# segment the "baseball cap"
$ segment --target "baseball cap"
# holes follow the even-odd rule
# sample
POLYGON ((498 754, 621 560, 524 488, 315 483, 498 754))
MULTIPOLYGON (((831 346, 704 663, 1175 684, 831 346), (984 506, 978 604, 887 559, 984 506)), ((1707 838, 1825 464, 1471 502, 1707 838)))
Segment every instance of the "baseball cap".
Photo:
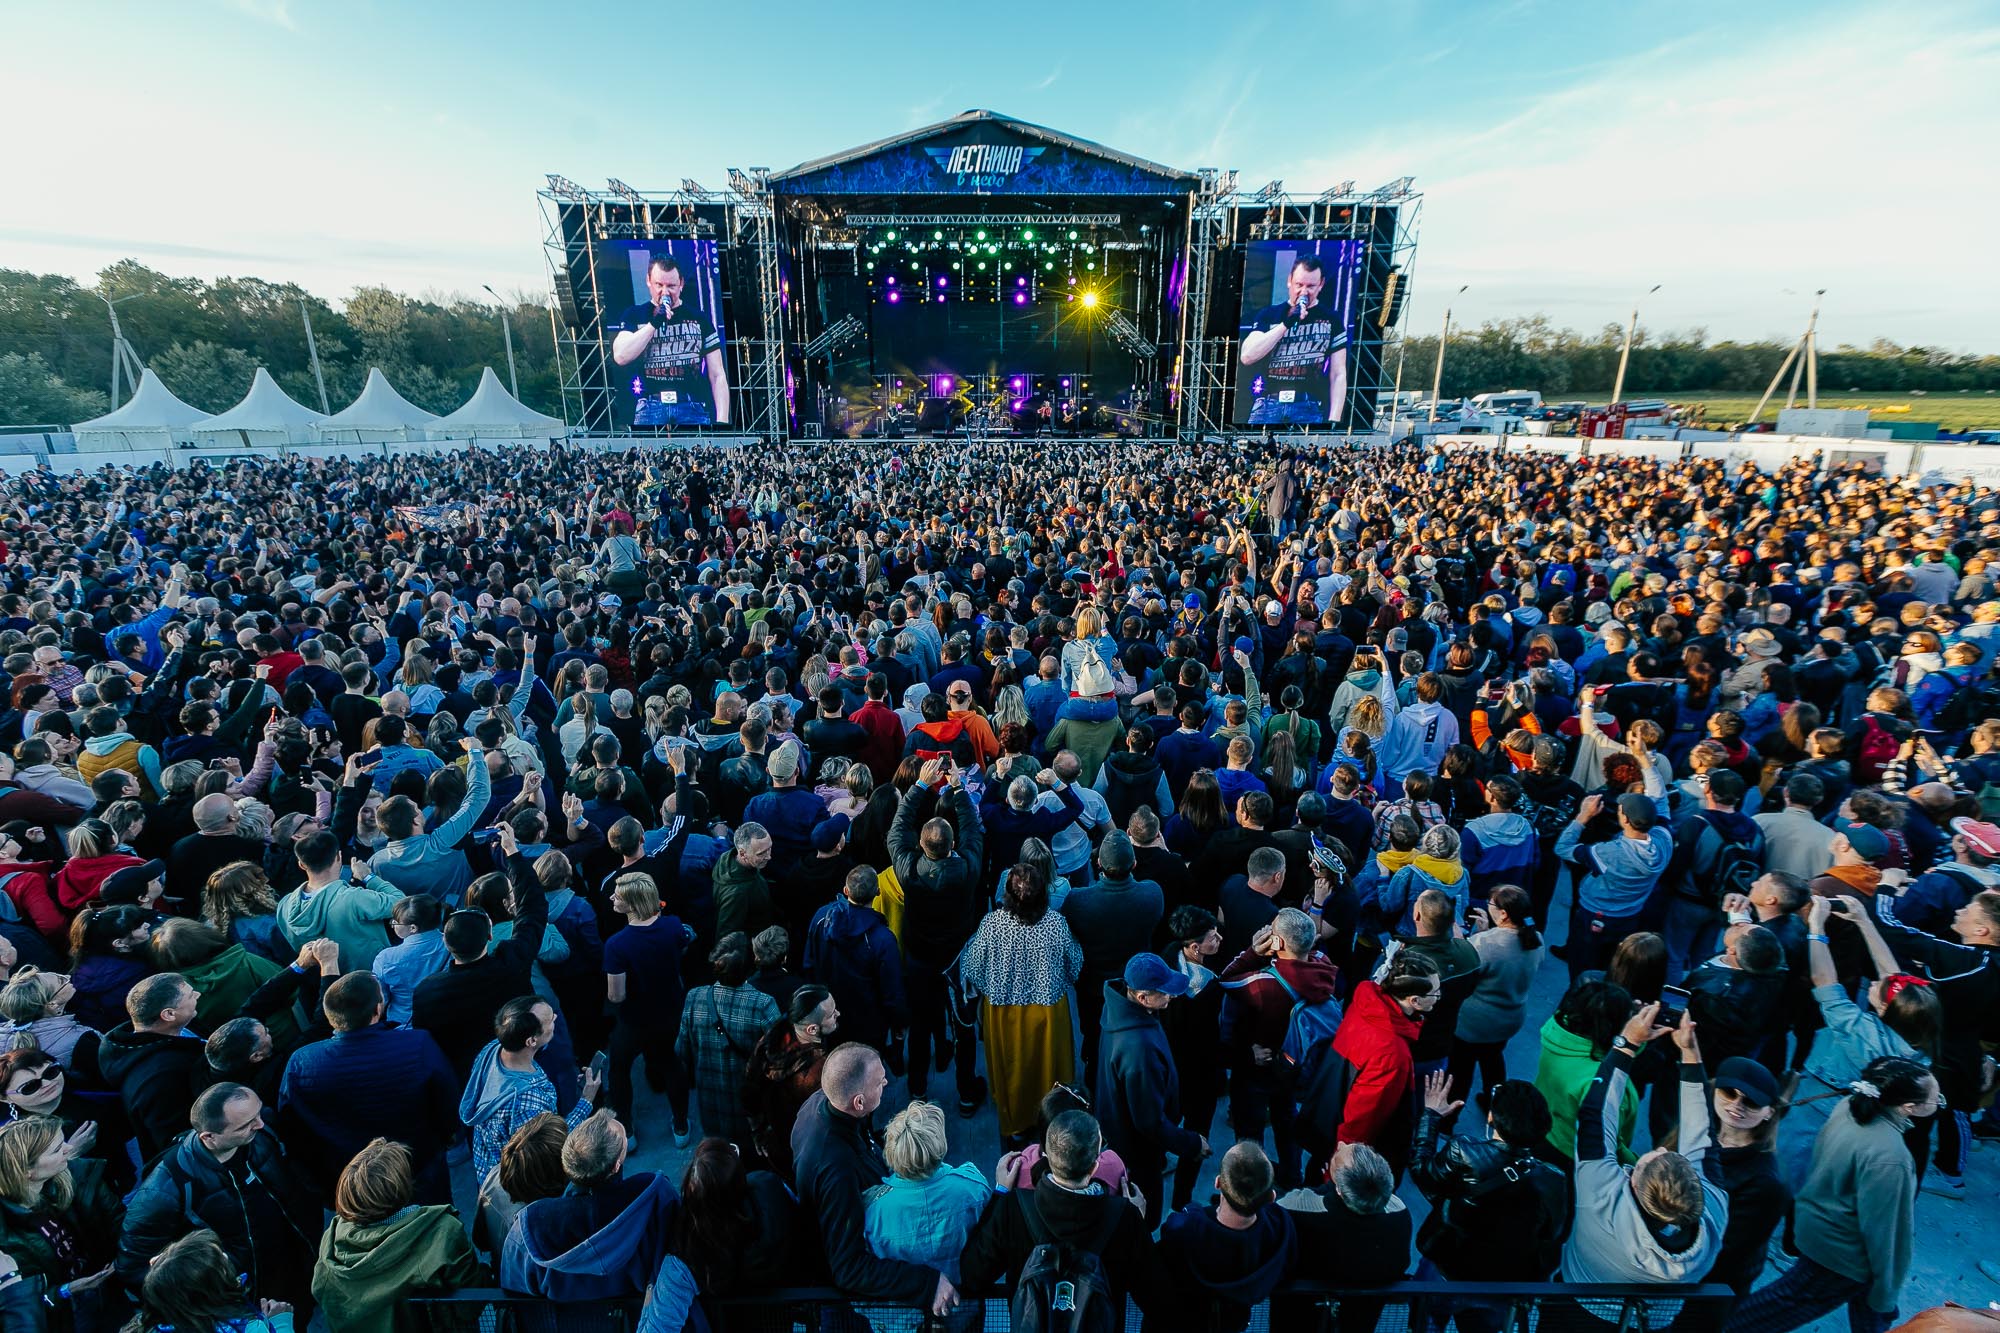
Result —
POLYGON ((115 904, 143 901, 151 882, 165 878, 166 868, 163 860, 155 859, 138 865, 125 867, 108 876, 101 885, 99 895, 105 902, 115 904))
POLYGON ((772 778, 788 780, 797 777, 800 765, 800 757, 797 747, 790 741, 785 741, 767 760, 766 771, 772 778))
POLYGON ((1775 1078, 1765 1066, 1746 1057, 1736 1056, 1724 1060, 1718 1068, 1714 1085, 1720 1089, 1728 1089, 1739 1093, 1756 1106, 1769 1108, 1779 1101, 1779 1092, 1775 1078))
POLYGON ((1134 956, 1124 968, 1123 980, 1127 990, 1146 990, 1179 997, 1188 991, 1189 979, 1155 953, 1141 953, 1134 956))
POLYGON ((1887 837, 1880 829, 1859 821, 1836 817, 1833 823, 1834 830, 1846 838, 1856 853, 1864 859, 1871 862, 1888 853, 1889 846, 1887 837))
POLYGON ((602 596, 599 600, 600 607, 607 609, 621 609, 623 604, 622 598, 614 593, 609 593, 602 596))
POLYGON ((1248 636, 1240 636, 1234 640, 1232 647, 1236 650, 1248 654, 1254 652, 1254 643, 1248 636))
POLYGON ((819 852, 832 852, 837 848, 842 838, 848 833, 851 823, 848 815, 836 813, 814 826, 810 836, 812 847, 819 852))
POLYGON ((1966 817, 1952 819, 1949 826, 1951 831, 1965 838, 1973 851, 1982 856, 1992 858, 2000 858, 2000 826, 1966 817))
POLYGON ((1264 606, 1264 613, 1268 616, 1282 615, 1284 608, 1283 603, 1275 599, 1269 599, 1264 606))

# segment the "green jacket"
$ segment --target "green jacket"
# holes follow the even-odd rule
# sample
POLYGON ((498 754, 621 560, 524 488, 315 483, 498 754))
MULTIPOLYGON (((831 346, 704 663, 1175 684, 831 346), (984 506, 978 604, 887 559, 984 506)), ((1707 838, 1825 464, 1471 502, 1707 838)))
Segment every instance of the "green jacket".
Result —
MULTIPOLYGON (((739 930, 752 938, 777 920, 764 872, 742 866, 733 847, 719 856, 711 872, 713 900, 716 913, 716 937, 718 941, 739 930)), ((802 940, 794 948, 803 948, 802 940)))
MULTIPOLYGON (((117 1240, 122 1228, 124 1205, 103 1177, 103 1162, 81 1157, 70 1164, 73 1193, 71 1204, 57 1214, 83 1251, 87 1272, 94 1272, 115 1257, 117 1240)), ((24 1280, 40 1280, 39 1290, 51 1290, 70 1276, 60 1271, 51 1243, 39 1227, 51 1214, 45 1208, 25 1209, 8 1202, 0 1202, 0 1250, 13 1257, 24 1280)))
POLYGON ((375 956, 390 944, 386 926, 403 894, 394 884, 371 874, 363 885, 341 880, 309 893, 304 886, 287 893, 277 904, 276 915, 280 929, 289 946, 296 949, 309 940, 323 937, 335 940, 340 948, 340 964, 344 971, 371 971, 375 956))
MULTIPOLYGON (((1575 1157, 1578 1110, 1603 1060, 1592 1051, 1588 1038, 1567 1031, 1552 1015, 1540 1029, 1540 1051, 1534 1082, 1547 1101, 1554 1121, 1546 1142, 1569 1158, 1575 1157)), ((1638 1159, 1631 1149, 1639 1108, 1639 1097, 1635 1085, 1628 1079, 1618 1111, 1618 1155, 1621 1162, 1629 1165, 1638 1159)))
POLYGON ((380 1222, 358 1225, 336 1218, 322 1235, 311 1287, 314 1299, 325 1309, 330 1327, 342 1333, 390 1333, 398 1326, 397 1305, 411 1294, 491 1285, 491 1273, 475 1253, 450 1205, 411 1206, 380 1222))
MULTIPOLYGON (((264 983, 284 969, 281 965, 250 952, 238 943, 227 948, 207 962, 182 969, 182 975, 200 994, 196 1016, 190 1028, 204 1038, 240 1011, 245 1000, 264 983)), ((298 1026, 288 1006, 265 1021, 280 1050, 298 1036, 298 1026)))
POLYGON ((1080 767, 1078 782, 1085 787, 1092 786, 1113 747, 1123 740, 1126 728, 1115 718, 1098 721, 1063 718, 1057 721, 1044 742, 1045 751, 1052 758, 1060 749, 1067 749, 1076 754, 1080 767))

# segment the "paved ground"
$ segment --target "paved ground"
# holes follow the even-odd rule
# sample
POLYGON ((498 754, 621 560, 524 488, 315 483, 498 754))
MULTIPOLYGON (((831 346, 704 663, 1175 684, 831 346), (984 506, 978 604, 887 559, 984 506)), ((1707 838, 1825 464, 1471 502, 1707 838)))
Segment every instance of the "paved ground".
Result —
MULTIPOLYGON (((1917 1206, 1917 1241, 1914 1267, 1905 1291, 1902 1309, 1906 1315, 1950 1299, 1978 1309, 2000 1299, 2000 1282, 1982 1275, 1976 1264, 1981 1258, 2000 1262, 2000 1143, 1974 1151, 1967 1174, 1968 1194, 1962 1202, 1920 1193, 1917 1206)), ((664 1098, 653 1096, 642 1084, 636 1110, 643 1142, 636 1161, 641 1168, 666 1171, 677 1182, 689 1156, 688 1150, 674 1148, 664 1098)), ((1532 1079, 1537 1057, 1536 1030, 1541 1019, 1553 1011, 1567 985, 1563 963, 1548 957, 1539 973, 1528 1010, 1537 1017, 1507 1049, 1510 1075, 1532 1079)), ((962 1120, 948 1101, 953 1160, 990 1168, 1001 1153, 995 1114, 989 1102, 974 1117, 962 1120)), ((901 1079, 894 1081, 876 1123, 882 1126, 909 1098, 901 1079)), ((1212 1144, 1225 1145, 1234 1141, 1226 1122, 1226 1100, 1209 1135, 1212 1144)), ((1847 1327, 1843 1314, 1834 1314, 1811 1326, 1815 1333, 1834 1333, 1847 1327)), ((954 1097, 950 1074, 931 1079, 932 1097, 954 1097)), ((1406 1182, 1401 1194, 1420 1217, 1428 1205, 1406 1182)), ((1554 918, 1563 921, 1568 890, 1559 888, 1554 918)), ((1646 1133, 1642 1115, 1639 1134, 1646 1133)))

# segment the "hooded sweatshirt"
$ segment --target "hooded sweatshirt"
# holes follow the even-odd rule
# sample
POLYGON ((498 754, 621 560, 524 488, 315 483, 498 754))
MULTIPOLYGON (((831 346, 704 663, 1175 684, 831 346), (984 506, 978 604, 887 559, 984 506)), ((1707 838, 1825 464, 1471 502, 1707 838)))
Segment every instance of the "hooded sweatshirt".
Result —
POLYGON ((1275 1288, 1288 1277, 1298 1255, 1298 1238, 1289 1212, 1270 1201, 1258 1210, 1250 1227, 1240 1230, 1223 1225, 1217 1215, 1219 1205, 1184 1207, 1165 1220, 1158 1242, 1163 1258, 1185 1293, 1196 1301, 1205 1295, 1222 1301, 1217 1327, 1224 1329, 1247 1328, 1250 1307, 1267 1299, 1275 1288))
POLYGON ((98 774, 112 768, 123 769, 140 780, 143 799, 150 801, 158 800, 162 790, 160 756, 153 747, 140 743, 130 732, 121 731, 89 739, 77 758, 79 774, 86 784, 93 782, 98 774))
POLYGON ((1473 906, 1483 906, 1495 888, 1502 884, 1531 885, 1539 860, 1539 849, 1533 823, 1520 813, 1505 812, 1482 815, 1467 822, 1461 832, 1461 860, 1470 874, 1469 897, 1473 906))
MULTIPOLYGON (((246 1000, 265 982, 284 970, 280 965, 248 951, 242 944, 232 944, 207 962, 185 966, 180 969, 187 982, 200 993, 196 1016, 189 1028, 204 1038, 237 1014, 246 1000)), ((264 1019, 274 1041, 282 1051, 298 1036, 297 1024, 288 1006, 264 1019)))
POLYGON ((275 910, 281 934, 293 949, 312 939, 331 938, 339 944, 341 966, 351 970, 371 971, 376 956, 391 944, 385 924, 391 919, 395 905, 404 895, 391 883, 371 875, 361 886, 342 879, 316 890, 304 885, 283 896, 275 910))
POLYGON ((1333 1039, 1332 1050, 1354 1068, 1354 1079, 1347 1092, 1336 1143, 1366 1143, 1381 1152, 1395 1168, 1408 1161, 1412 1134, 1414 1062, 1411 1046, 1421 1030, 1419 1022, 1409 1015, 1372 980, 1358 984, 1350 1008, 1333 1039))
POLYGON ((1728 1223, 1729 1200, 1723 1181, 1719 1151, 1711 1136, 1707 1086, 1699 1064, 1677 1063, 1681 1140, 1676 1150, 1696 1166, 1701 1178, 1703 1210, 1698 1220, 1677 1230, 1666 1229, 1643 1212, 1630 1185, 1631 1170, 1618 1159, 1619 1138, 1606 1122, 1605 1102, 1629 1093, 1632 1051, 1614 1050, 1605 1057, 1580 1108, 1577 1127, 1574 1220, 1563 1258, 1560 1277, 1569 1283, 1683 1283, 1699 1280, 1714 1264, 1728 1223))
POLYGON ((1425 891, 1436 889, 1453 900, 1454 919, 1462 920, 1468 910, 1470 877, 1460 859, 1438 857, 1417 851, 1407 863, 1394 871, 1387 880, 1376 888, 1376 907, 1381 928, 1392 931, 1414 930, 1413 908, 1417 898, 1425 891))
POLYGON ((572 1185, 561 1197, 534 1201, 519 1216, 503 1244, 499 1278, 502 1289, 562 1301, 612 1300, 640 1295, 653 1280, 670 1243, 680 1203, 666 1177, 646 1172, 605 1182, 587 1190, 572 1185))
POLYGON ((1622 835, 1587 847, 1579 844, 1585 825, 1573 821, 1566 826, 1556 845, 1556 855, 1582 870, 1584 877, 1577 887, 1577 902, 1583 911, 1611 917, 1630 917, 1642 912, 1673 857, 1674 843, 1669 829, 1655 824, 1643 841, 1622 835))
POLYGON ((1329 711, 1330 724, 1336 741, 1347 724, 1347 716, 1354 704, 1364 697, 1381 694, 1382 672, 1371 669, 1349 672, 1337 690, 1329 711))
POLYGON ((314 1298, 325 1310, 330 1324, 344 1333, 394 1333, 396 1304, 412 1293, 482 1286, 490 1280, 489 1272, 473 1251, 460 1222, 450 1205, 407 1206, 380 1222, 354 1225, 337 1217, 322 1235, 311 1287, 314 1298))
POLYGON ((1283 1047, 1294 1004, 1319 1005, 1335 998, 1339 970, 1319 951, 1307 959, 1269 958, 1246 949, 1224 968, 1218 978, 1225 991, 1220 1030, 1223 1049, 1239 1067, 1250 1062, 1250 1046, 1263 1046, 1275 1051, 1283 1047))
MULTIPOLYGON (((499 1163, 502 1150, 513 1133, 540 1113, 557 1110, 556 1088, 538 1064, 525 1071, 512 1070, 500 1061, 500 1044, 497 1038, 487 1043, 477 1056, 460 1102, 459 1115, 471 1132, 474 1179, 482 1181, 499 1163)), ((566 1120, 571 1129, 592 1113, 589 1099, 579 1099, 566 1120)))

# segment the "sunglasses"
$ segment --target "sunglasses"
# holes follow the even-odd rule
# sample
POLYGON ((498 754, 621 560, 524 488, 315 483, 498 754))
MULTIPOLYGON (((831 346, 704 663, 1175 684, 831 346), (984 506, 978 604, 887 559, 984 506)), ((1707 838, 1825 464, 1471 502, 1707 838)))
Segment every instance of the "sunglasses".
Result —
POLYGON ((1083 1090, 1061 1082, 1057 1082, 1052 1085, 1052 1091, 1059 1092, 1074 1099, 1079 1105, 1081 1109, 1088 1111, 1091 1105, 1090 1099, 1083 1090))
POLYGON ((50 1087, 60 1083, 64 1075, 59 1068, 44 1074, 29 1078, 13 1088, 10 1095, 17 1097, 33 1097, 50 1087))

